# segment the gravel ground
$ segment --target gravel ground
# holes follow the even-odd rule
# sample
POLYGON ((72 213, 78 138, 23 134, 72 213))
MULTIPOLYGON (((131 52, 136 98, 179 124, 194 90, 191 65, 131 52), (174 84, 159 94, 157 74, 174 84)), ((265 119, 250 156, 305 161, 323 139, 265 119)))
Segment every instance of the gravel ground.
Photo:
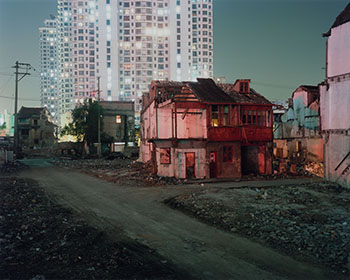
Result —
POLYGON ((95 228, 89 226, 83 221, 78 219, 69 211, 60 207, 48 198, 35 181, 0 175, 0 279, 31 279, 35 280, 56 279, 187 279, 186 275, 182 274, 177 268, 152 250, 140 244, 130 241, 113 242, 106 235, 95 228))
POLYGON ((234 232, 271 246, 291 256, 318 264, 336 272, 343 278, 348 279, 350 268, 350 191, 342 189, 338 185, 327 183, 313 184, 265 188, 256 188, 248 187, 226 189, 214 188, 205 190, 189 195, 172 198, 165 202, 172 207, 178 209, 203 221, 228 231, 234 232))

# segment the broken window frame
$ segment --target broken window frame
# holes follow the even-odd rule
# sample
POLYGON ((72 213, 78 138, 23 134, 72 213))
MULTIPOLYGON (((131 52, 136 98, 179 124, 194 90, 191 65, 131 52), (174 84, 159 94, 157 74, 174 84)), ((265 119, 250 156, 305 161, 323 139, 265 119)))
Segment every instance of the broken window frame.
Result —
POLYGON ((163 164, 171 164, 171 149, 169 148, 160 148, 160 163, 163 164))

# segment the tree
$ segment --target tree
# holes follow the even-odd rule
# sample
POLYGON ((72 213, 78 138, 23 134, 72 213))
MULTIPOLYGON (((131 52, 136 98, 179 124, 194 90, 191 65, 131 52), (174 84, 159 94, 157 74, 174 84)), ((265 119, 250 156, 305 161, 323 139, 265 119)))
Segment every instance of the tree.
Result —
POLYGON ((72 111, 72 122, 65 126, 61 131, 61 135, 71 135, 76 136, 78 141, 81 142, 86 141, 89 145, 93 143, 98 143, 98 112, 100 108, 101 124, 100 129, 101 135, 103 128, 103 108, 96 102, 89 101, 76 108, 72 111))

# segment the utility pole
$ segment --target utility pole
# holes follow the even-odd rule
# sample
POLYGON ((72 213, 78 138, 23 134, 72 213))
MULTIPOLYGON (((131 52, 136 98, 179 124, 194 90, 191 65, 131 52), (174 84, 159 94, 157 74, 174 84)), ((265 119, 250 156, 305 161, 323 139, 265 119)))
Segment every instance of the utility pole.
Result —
POLYGON ((18 106, 18 84, 25 76, 30 75, 29 70, 33 69, 34 70, 35 70, 30 64, 26 63, 21 63, 17 61, 16 60, 15 66, 11 67, 16 69, 15 70, 15 104, 14 115, 15 119, 14 128, 14 154, 17 154, 18 144, 18 116, 17 112, 18 106), (25 72, 18 72, 21 70, 25 70, 25 72), (19 75, 23 75, 20 77, 19 79, 19 75))
POLYGON ((101 134, 100 129, 101 125, 100 121, 101 116, 99 115, 101 114, 100 109, 100 77, 98 77, 98 100, 97 98, 98 106, 98 146, 97 150, 98 156, 101 156, 101 149, 102 151, 101 142, 101 134))

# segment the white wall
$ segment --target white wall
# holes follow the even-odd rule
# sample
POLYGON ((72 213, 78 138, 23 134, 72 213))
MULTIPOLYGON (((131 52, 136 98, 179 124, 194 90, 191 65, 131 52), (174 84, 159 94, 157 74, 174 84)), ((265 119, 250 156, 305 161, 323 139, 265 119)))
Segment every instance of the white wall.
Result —
POLYGON ((331 35, 328 40, 328 77, 331 77, 347 73, 350 73, 350 22, 348 22, 331 30, 331 35))

